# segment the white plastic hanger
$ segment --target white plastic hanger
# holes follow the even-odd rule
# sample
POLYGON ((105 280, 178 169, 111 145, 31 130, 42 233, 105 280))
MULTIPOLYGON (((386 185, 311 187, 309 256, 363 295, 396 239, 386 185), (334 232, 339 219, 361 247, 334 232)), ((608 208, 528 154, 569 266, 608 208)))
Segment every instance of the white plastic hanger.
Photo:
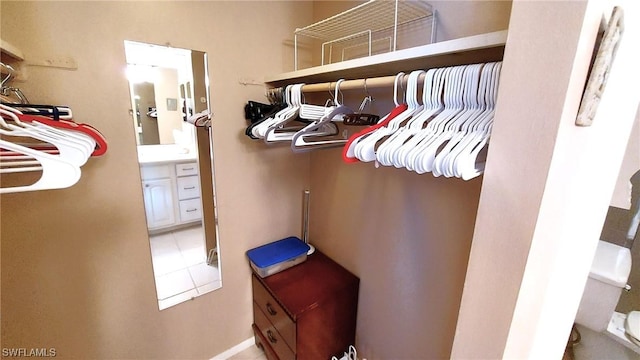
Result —
POLYGON ((405 137, 403 134, 407 128, 411 126, 412 122, 424 111, 425 107, 424 100, 422 104, 418 101, 418 81, 421 75, 426 74, 426 71, 421 70, 417 70, 410 73, 407 84, 407 88, 406 99, 409 111, 405 112, 405 116, 391 121, 390 124, 395 123, 397 128, 388 130, 389 137, 380 144, 376 151, 376 160, 381 164, 385 166, 392 166, 392 151, 397 148, 396 141, 402 141, 405 137))
POLYGON ((455 164, 460 155, 471 142, 475 141, 477 128, 478 124, 482 123, 492 112, 493 106, 486 100, 492 96, 491 80, 493 69, 493 64, 485 64, 482 69, 479 81, 477 96, 475 103, 478 107, 477 112, 471 120, 463 125, 460 134, 464 134, 455 145, 447 154, 444 150, 436 160, 436 170, 434 173, 438 172, 448 177, 458 176, 459 178, 461 175, 455 171, 455 164))
POLYGON ((27 136, 51 144, 59 150, 58 156, 69 162, 73 163, 79 166, 83 165, 91 155, 95 147, 95 141, 90 149, 85 142, 79 140, 72 135, 67 136, 66 134, 61 135, 51 131, 45 124, 38 124, 38 126, 21 122, 15 114, 0 107, 0 114, 12 118, 17 124, 8 124, 3 119, 0 123, 4 128, 0 133, 5 135, 26 137, 27 136))
POLYGON ((423 107, 421 111, 414 115, 412 119, 402 128, 395 133, 393 139, 390 139, 386 142, 385 161, 397 168, 404 167, 403 161, 404 154, 417 143, 419 139, 414 140, 414 135, 424 128, 425 124, 441 111, 443 107, 441 99, 441 84, 434 83, 440 73, 440 69, 430 69, 426 74, 424 81, 422 93, 422 99, 423 107))
MULTIPOLYGON (((324 106, 308 104, 301 99, 301 103, 300 108, 299 115, 302 119, 315 121, 320 119, 332 111, 336 107, 334 99, 328 99, 324 106)), ((331 83, 329 83, 329 91, 331 94, 331 83)))
POLYGON ((439 121, 434 125, 435 129, 423 144, 420 154, 416 158, 415 162, 418 172, 429 172, 433 171, 435 157, 440 148, 452 137, 461 120, 464 121, 468 113, 464 101, 464 95, 466 84, 468 81, 469 73, 472 72, 468 66, 456 67, 456 76, 452 78, 452 84, 455 95, 453 98, 454 102, 455 115, 439 121))
POLYGON ((453 120, 448 123, 441 139, 444 138, 438 146, 441 149, 434 153, 432 160, 432 174, 437 177, 442 175, 446 172, 445 167, 445 160, 447 156, 456 145, 464 138, 467 133, 467 129, 484 110, 478 102, 478 94, 483 64, 476 64, 466 66, 463 78, 463 91, 464 89, 463 101, 464 107, 462 112, 453 120))
POLYGON ((460 164, 456 164, 457 173, 463 180, 469 180, 480 175, 484 170, 485 160, 478 160, 479 156, 485 148, 489 141, 493 124, 493 120, 499 82, 499 78, 502 62, 494 63, 491 81, 491 96, 487 98, 491 110, 487 116, 477 126, 476 141, 470 143, 460 155, 460 160, 456 159, 460 164))
POLYGON ((286 105, 288 106, 278 112, 273 116, 263 121, 259 124, 253 127, 251 130, 252 135, 256 138, 264 138, 266 132, 271 125, 279 120, 284 117, 292 116, 292 114, 300 109, 297 107, 292 104, 291 93, 292 87, 296 85, 288 85, 285 89, 284 94, 284 98, 286 105))
POLYGON ((392 152, 392 162, 396 168, 407 167, 407 157, 409 152, 421 141, 422 137, 416 135, 425 129, 426 125, 436 117, 444 108, 444 104, 442 100, 442 96, 444 85, 443 74, 445 69, 440 68, 429 70, 425 78, 423 93, 423 101, 425 108, 404 132, 403 139, 397 139, 396 147, 392 152))
MULTIPOLYGON (((413 101, 413 96, 410 96, 411 101, 407 101, 408 88, 404 100, 408 106, 407 110, 398 115, 394 118, 384 127, 378 129, 356 146, 355 153, 359 160, 367 163, 376 159, 376 146, 380 140, 394 133, 398 129, 399 129, 402 123, 407 120, 415 113, 421 110, 421 106, 417 101, 413 101)), ((405 74, 401 72, 397 74, 394 84, 394 101, 398 107, 397 92, 398 84, 402 85, 402 79, 405 74)), ((415 76, 420 76, 417 72, 415 76)))
POLYGON ((424 153, 443 129, 445 124, 461 112, 463 108, 462 97, 462 88, 461 84, 463 71, 464 66, 457 66, 455 67, 445 68, 443 73, 444 89, 443 102, 444 100, 444 109, 433 119, 428 123, 426 127, 413 136, 420 139, 412 150, 408 152, 405 161, 409 170, 415 171, 421 174, 429 171, 423 167, 421 161, 424 153))
MULTIPOLYGON (((287 142, 291 141, 296 132, 300 130, 300 128, 290 131, 283 130, 283 126, 295 120, 297 116, 302 110, 302 93, 301 89, 304 84, 297 84, 292 86, 291 91, 291 102, 293 106, 298 108, 297 112, 292 112, 276 120, 270 125, 265 134, 264 139, 265 143, 287 142)), ((339 132, 337 126, 331 122, 326 122, 312 133, 308 136, 318 136, 335 135, 339 132)), ((316 120, 319 120, 323 117, 321 116, 316 120)), ((322 110, 323 115, 325 110, 322 110)))
MULTIPOLYGON (((18 153, 30 156, 39 162, 42 175, 40 179, 31 185, 0 188, 0 194, 40 190, 67 188, 77 183, 81 176, 81 172, 80 167, 65 160, 61 157, 52 155, 4 140, 0 138, 0 148, 6 149, 18 153)), ((40 169, 31 167, 31 170, 21 170, 24 171, 35 171, 40 169)))
POLYGON ((353 112, 350 108, 341 104, 338 99, 339 89, 340 83, 344 81, 344 79, 339 79, 336 83, 334 102, 336 106, 332 111, 321 118, 321 119, 310 124, 301 130, 295 133, 292 138, 291 147, 294 152, 300 152, 323 148, 342 146, 347 142, 347 138, 339 139, 332 139, 322 140, 322 137, 316 135, 316 131, 327 125, 330 122, 343 114, 352 114, 353 112))

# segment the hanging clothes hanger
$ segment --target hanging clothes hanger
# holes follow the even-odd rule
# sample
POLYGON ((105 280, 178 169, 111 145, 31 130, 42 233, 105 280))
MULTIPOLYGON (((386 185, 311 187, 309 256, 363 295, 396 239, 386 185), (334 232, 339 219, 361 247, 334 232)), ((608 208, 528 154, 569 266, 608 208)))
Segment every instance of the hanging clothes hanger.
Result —
POLYGON ((437 177, 443 175, 444 171, 444 162, 447 156, 450 152, 467 134, 467 129, 477 118, 484 110, 480 106, 477 101, 479 86, 483 64, 466 65, 463 77, 463 98, 462 96, 463 109, 457 116, 446 124, 442 133, 440 133, 436 142, 432 147, 437 149, 430 156, 429 160, 432 164, 431 169, 432 174, 437 177))
POLYGON ((502 63, 498 62, 493 65, 493 69, 490 90, 490 97, 487 98, 491 110, 483 120, 476 125, 476 136, 459 155, 460 159, 456 158, 456 163, 454 167, 456 170, 456 176, 460 177, 464 180, 469 180, 480 175, 484 170, 486 158, 481 158, 482 154, 486 155, 486 151, 489 141, 493 125, 493 121, 495 110, 495 106, 499 83, 499 79, 502 63))
POLYGON ((443 78, 444 68, 439 68, 435 69, 431 69, 427 72, 423 86, 423 97, 424 109, 405 130, 402 137, 398 138, 392 149, 390 154, 393 165, 397 168, 403 167, 407 167, 406 159, 409 152, 415 148, 417 144, 421 141, 421 137, 416 135, 423 131, 429 122, 435 118, 444 110, 443 95, 444 82, 443 78))
POLYGON ((17 110, 22 114, 29 115, 39 115, 49 117, 55 120, 73 120, 73 115, 71 110, 68 106, 52 105, 32 104, 28 103, 14 104, 2 103, 2 105, 9 106, 17 110))
POLYGON ((297 116, 300 107, 292 102, 292 88, 298 85, 290 85, 285 88, 285 101, 287 106, 272 117, 265 120, 253 127, 251 131, 253 136, 257 138, 264 139, 266 132, 272 124, 276 123, 282 119, 287 118, 293 116, 297 116))
MULTIPOLYGON (((77 166, 83 165, 87 160, 95 146, 89 148, 86 143, 72 136, 67 136, 61 135, 44 127, 39 127, 34 125, 21 122, 19 118, 13 113, 2 108, 0 108, 1 119, 7 117, 13 120, 15 124, 6 123, 3 119, 0 124, 4 129, 0 130, 0 134, 11 136, 30 137, 44 142, 50 144, 58 150, 57 156, 77 166)), ((37 145, 42 147, 42 144, 37 145)))
POLYGON ((339 139, 327 139, 323 136, 317 136, 313 134, 323 126, 332 121, 343 118, 340 115, 353 113, 353 111, 348 107, 341 104, 338 99, 340 92, 339 85, 345 80, 340 78, 336 83, 334 98, 334 102, 336 106, 331 112, 327 114, 321 119, 310 124, 293 135, 291 143, 291 147, 294 152, 300 152, 323 148, 342 146, 347 142, 347 138, 339 139))
POLYGON ((357 112, 353 114, 347 114, 343 115, 342 121, 344 125, 350 125, 361 126, 365 125, 369 126, 377 124, 380 120, 380 116, 374 114, 368 113, 363 113, 364 109, 374 101, 374 99, 369 93, 367 88, 366 77, 364 80, 364 86, 365 96, 357 112))
POLYGON ((452 119, 463 110, 461 83, 462 79, 463 67, 458 66, 456 67, 445 68, 443 75, 444 87, 444 94, 443 96, 444 108, 435 118, 430 121, 425 128, 415 135, 419 140, 413 149, 407 153, 406 161, 407 165, 406 168, 421 174, 427 172, 422 165, 421 161, 424 153, 432 143, 446 123, 452 119))
MULTIPOLYGON (((363 162, 369 162, 375 160, 375 146, 379 139, 383 138, 387 133, 395 124, 396 119, 404 116, 409 112, 413 111, 415 109, 410 109, 403 96, 403 100, 402 103, 407 107, 392 118, 387 117, 387 120, 384 125, 378 127, 355 145, 354 153, 359 160, 363 162)), ((402 82, 405 74, 401 72, 396 75, 394 83, 394 102, 396 105, 396 109, 400 106, 400 102, 398 100, 398 86, 402 86, 402 82)))
POLYGON ((394 82, 394 102, 396 106, 391 112, 383 117, 376 125, 366 128, 351 136, 348 140, 343 149, 342 155, 343 159, 346 163, 353 163, 360 162, 360 160, 356 155, 356 151, 358 144, 380 128, 385 126, 398 115, 405 111, 408 107, 405 103, 399 104, 397 98, 397 85, 398 79, 405 75, 402 73, 398 73, 394 82))
POLYGON ((470 99, 471 107, 475 107, 468 121, 463 124, 460 131, 452 138, 444 149, 437 155, 433 174, 436 176, 443 175, 447 177, 451 177, 456 176, 454 167, 456 159, 475 136, 474 132, 478 123, 483 121, 493 109, 486 100, 491 90, 490 86, 493 68, 493 64, 484 64, 481 71, 475 99, 470 99))
POLYGON ((42 176, 33 184, 25 186, 5 187, 0 187, 0 194, 40 190, 67 188, 77 183, 81 176, 81 172, 80 167, 69 162, 60 157, 49 154, 10 142, 0 138, 0 148, 8 150, 25 155, 27 155, 37 160, 40 165, 39 168, 25 168, 19 171, 42 171, 42 176))
MULTIPOLYGON (((330 98, 326 101, 324 106, 308 104, 302 99, 302 90, 300 90, 301 96, 301 101, 300 110, 299 114, 302 119, 314 121, 320 120, 323 117, 331 112, 337 106, 335 102, 335 95, 334 99, 330 98)), ((329 82, 329 92, 331 95, 331 82, 329 82)))
MULTIPOLYGON (((284 126, 296 120, 297 119, 297 115, 301 113, 303 105, 302 102, 302 86, 305 84, 297 84, 292 87, 291 92, 291 100, 294 105, 298 107, 297 113, 292 113, 292 116, 283 117, 278 120, 273 122, 266 132, 264 138, 265 143, 269 143, 288 142, 292 141, 294 135, 304 127, 293 127, 285 128, 284 126)), ((332 122, 324 122, 321 126, 308 134, 308 136, 319 136, 336 135, 338 132, 338 127, 332 122)), ((311 114, 307 114, 307 116, 316 116, 311 114)), ((324 117, 324 110, 321 110, 324 117)), ((319 120, 323 117, 321 117, 316 120, 319 120)), ((311 111, 318 111, 317 109, 311 111)))
MULTIPOLYGON (((108 147, 106 139, 98 130, 90 125, 82 123, 78 123, 68 120, 52 120, 52 117, 60 117, 59 110, 55 110, 56 114, 51 113, 51 116, 35 115, 27 115, 13 107, 4 104, 0 104, 0 108, 13 113, 17 120, 29 123, 33 123, 42 128, 48 129, 64 136, 74 137, 83 139, 94 142, 94 149, 90 156, 101 156, 105 154, 108 147)), ((62 111, 66 112, 64 116, 71 115, 71 110, 66 107, 62 107, 62 111)))
POLYGON ((381 165, 388 166, 394 165, 391 162, 390 152, 395 148, 395 142, 397 138, 402 138, 402 135, 407 127, 411 125, 414 120, 425 110, 425 104, 419 101, 418 90, 418 79, 427 72, 421 70, 415 70, 409 76, 407 87, 406 100, 412 113, 406 112, 403 120, 396 119, 397 124, 394 129, 389 130, 388 135, 380 140, 376 150, 376 163, 381 165))

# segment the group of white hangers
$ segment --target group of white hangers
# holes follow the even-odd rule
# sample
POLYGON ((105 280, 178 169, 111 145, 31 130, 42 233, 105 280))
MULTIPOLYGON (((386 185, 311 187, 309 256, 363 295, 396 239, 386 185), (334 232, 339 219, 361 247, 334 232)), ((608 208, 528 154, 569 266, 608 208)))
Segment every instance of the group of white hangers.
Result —
MULTIPOLYGON (((382 119, 379 124, 386 123, 373 131, 357 134, 350 139, 343 152, 344 160, 355 159, 364 162, 376 161, 380 165, 406 169, 422 174, 430 171, 435 176, 457 177, 468 180, 480 175, 484 169, 483 151, 489 141, 493 120, 501 62, 432 69, 427 71, 419 70, 411 72, 408 77, 405 99, 405 109, 393 112, 382 119), (420 76, 424 76, 421 102, 418 98, 418 84, 420 76)), ((401 105, 397 100, 398 85, 405 74, 399 73, 394 84, 394 98, 398 110, 401 105)))
POLYGON ((0 188, 0 194, 7 193, 64 188, 71 186, 77 182, 81 175, 80 167, 86 163, 89 157, 103 155, 107 148, 106 140, 99 131, 88 125, 74 122, 72 113, 70 108, 62 106, 34 105, 26 104, 0 104, 0 171, 1 175, 29 172, 42 172, 41 177, 33 184, 0 188))
POLYGON ((422 174, 430 171, 435 176, 456 177, 468 180, 478 176, 484 171, 487 147, 492 129, 501 62, 495 62, 413 71, 408 75, 403 99, 398 99, 399 88, 404 84, 405 73, 398 73, 394 82, 394 100, 396 107, 376 124, 347 137, 345 131, 340 136, 337 123, 349 124, 346 120, 361 113, 367 97, 357 112, 342 104, 339 98, 341 79, 336 82, 333 98, 323 106, 307 104, 303 101, 302 90, 303 84, 288 85, 284 91, 285 107, 274 115, 249 128, 253 137, 263 139, 267 144, 289 142, 293 151, 298 152, 338 146, 343 147, 343 158, 347 163, 376 161, 376 165, 393 166, 422 174), (293 121, 307 121, 305 126, 291 126, 293 121), (423 79, 422 87, 418 84, 423 79))
POLYGON ((263 139, 267 144, 290 142, 292 150, 297 153, 314 149, 340 146, 347 142, 344 136, 336 138, 339 132, 336 122, 342 121, 342 115, 354 113, 351 109, 341 104, 339 98, 340 91, 339 86, 343 80, 339 80, 336 84, 334 97, 323 106, 304 103, 302 96, 302 88, 305 84, 297 84, 286 86, 284 93, 284 98, 287 106, 276 114, 255 126, 250 130, 255 137, 263 139), (297 120, 306 121, 306 126, 298 127, 286 126, 297 120))

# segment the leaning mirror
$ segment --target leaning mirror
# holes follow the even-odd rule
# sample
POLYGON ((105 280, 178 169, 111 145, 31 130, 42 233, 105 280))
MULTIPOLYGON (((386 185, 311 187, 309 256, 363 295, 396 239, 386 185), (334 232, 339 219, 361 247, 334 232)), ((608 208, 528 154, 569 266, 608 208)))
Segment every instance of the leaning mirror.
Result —
POLYGON ((208 81, 206 67, 206 53, 190 50, 125 41, 125 49, 131 101, 131 125, 135 133, 149 239, 158 303, 161 310, 220 288, 222 284, 221 279, 213 169, 213 150, 211 146, 211 128, 197 115, 209 113, 208 81))

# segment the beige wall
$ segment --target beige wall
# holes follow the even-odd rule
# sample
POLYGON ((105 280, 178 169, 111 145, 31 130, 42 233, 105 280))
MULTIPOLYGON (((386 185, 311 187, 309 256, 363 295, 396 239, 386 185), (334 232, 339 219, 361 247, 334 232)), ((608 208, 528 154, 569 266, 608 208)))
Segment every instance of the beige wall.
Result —
POLYGON ((637 20, 640 10, 635 1, 620 2, 625 10, 625 32, 593 125, 589 127, 576 127, 575 121, 589 67, 593 47, 602 16, 610 13, 613 2, 593 1, 536 2, 516 0, 513 6, 500 83, 495 119, 463 296, 452 354, 452 358, 558 359, 562 356, 589 271, 638 105, 638 95, 632 91, 640 75, 635 45, 640 34, 637 20))
MULTIPOLYGON (((2 2, 2 37, 21 47, 28 59, 70 56, 78 61, 78 71, 28 67, 28 82, 21 85, 33 101, 70 104, 78 120, 98 127, 110 141, 108 155, 88 161, 79 184, 70 189, 2 196, 2 341, 5 346, 56 346, 61 357, 130 358, 208 358, 251 336, 250 281, 244 251, 258 244, 299 232, 302 188, 312 185, 311 241, 361 278, 357 342, 363 354, 371 358, 447 358, 450 353, 471 242, 482 178, 468 182, 411 174, 399 169, 376 169, 370 164, 344 165, 336 149, 305 155, 292 155, 289 149, 265 148, 263 144, 250 142, 243 134, 242 106, 248 99, 262 100, 262 88, 238 85, 238 79, 261 81, 264 75, 292 70, 291 48, 281 46, 283 40, 291 38, 292 29, 310 23, 312 11, 317 19, 339 3, 314 5, 310 2, 264 2, 124 3, 2 2), (203 50, 209 54, 214 120, 215 166, 220 217, 223 289, 161 312, 157 310, 132 129, 130 125, 128 87, 124 74, 124 39, 203 50), (158 25, 166 23, 184 24, 182 29, 158 25)), ((507 28, 511 2, 440 2, 433 2, 440 14, 438 41, 507 28)))
POLYGON ((2 295, 2 347, 56 347, 60 358, 158 358, 207 359, 252 336, 250 272, 243 252, 259 244, 300 232, 301 194, 309 172, 308 155, 292 155, 289 149, 265 149, 262 144, 253 143, 243 135, 243 105, 248 99, 264 100, 262 87, 238 85, 241 78, 261 80, 265 74, 291 70, 292 51, 281 46, 283 39, 289 39, 295 27, 311 22, 311 3, 299 2, 1 2, 1 37, 22 49, 28 61, 70 56, 79 63, 76 71, 28 66, 28 81, 19 85, 33 102, 71 105, 77 121, 96 126, 108 139, 110 149, 105 156, 88 160, 79 183, 70 189, 1 195, 2 295), (219 213, 223 288, 189 302, 158 312, 143 206, 134 135, 128 111, 130 105, 125 71, 124 39, 195 49, 208 52, 214 117, 215 168, 219 213))
MULTIPOLYGON (((369 359, 449 359, 458 314, 478 203, 482 177, 466 182, 457 179, 435 178, 430 174, 419 175, 395 168, 374 168, 372 163, 344 164, 339 149, 313 152, 311 158, 311 218, 310 241, 361 278, 356 342, 361 353, 369 359)), ((440 14, 439 41, 508 28, 511 2, 493 2, 435 1, 434 6, 440 14)), ((381 114, 391 109, 392 88, 373 93, 376 100, 374 109, 381 114)), ((345 4, 319 2, 314 8, 314 15, 317 19, 345 9, 345 4), (336 11, 331 11, 330 4, 335 6, 336 11)), ((347 105, 357 107, 362 98, 361 89, 345 93, 347 105)))

